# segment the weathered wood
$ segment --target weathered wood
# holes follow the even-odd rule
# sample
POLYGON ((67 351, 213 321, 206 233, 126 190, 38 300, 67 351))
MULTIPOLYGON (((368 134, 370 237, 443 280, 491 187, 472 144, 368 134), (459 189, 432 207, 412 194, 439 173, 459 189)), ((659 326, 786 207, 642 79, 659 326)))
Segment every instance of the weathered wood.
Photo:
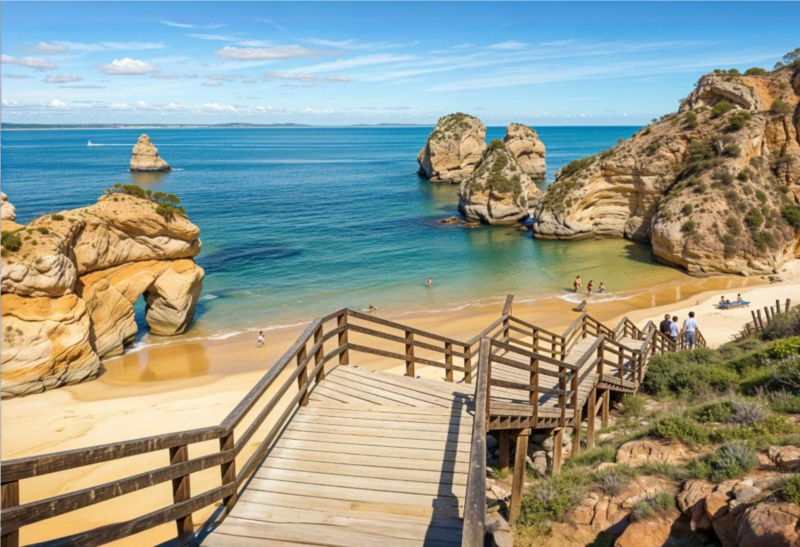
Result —
MULTIPOLYGON (((315 368, 323 360, 324 356, 323 326, 321 323, 314 333, 314 338, 315 346, 317 349, 314 353, 314 360, 315 368), (319 342, 323 340, 323 344, 319 342)), ((320 367, 319 371, 315 378, 315 383, 318 384, 324 380, 325 376, 325 372, 324 367, 320 367)))
POLYGON ((590 449, 594 447, 595 437, 596 400, 596 388, 591 391, 588 399, 587 416, 587 429, 586 440, 587 448, 590 449))
POLYGON ((509 438, 509 432, 504 430, 499 432, 499 443, 498 466, 502 476, 506 476, 509 470, 510 463, 509 438))
POLYGON ((610 403, 610 390, 606 389, 603 397, 602 406, 602 412, 601 423, 603 428, 607 428, 609 425, 610 403))
MULTIPOLYGON (((187 473, 172 480, 173 502, 177 504, 191 499, 190 477, 187 473)), ((191 512, 188 514, 179 516, 176 520, 177 533, 177 537, 180 544, 190 543, 194 535, 194 529, 191 512)), ((169 448, 170 460, 170 465, 173 466, 183 464, 189 461, 188 445, 184 445, 177 447, 169 448)))
POLYGON ((529 437, 528 435, 518 435, 516 439, 516 445, 514 467, 512 482, 511 500, 511 504, 509 512, 509 524, 514 525, 519 517, 521 505, 527 466, 526 460, 529 437))
POLYGON ((489 414, 489 383, 490 365, 489 356, 491 348, 489 339, 482 339, 480 345, 480 357, 476 389, 475 416, 473 423, 472 440, 470 452, 469 471, 467 491, 464 504, 464 516, 462 538, 462 546, 467 547, 483 547, 485 535, 486 487, 485 481, 486 473, 486 427, 489 414))
POLYGON ((562 427, 555 432, 554 439, 553 457, 552 470, 552 474, 559 474, 561 471, 563 460, 562 456, 563 452, 563 438, 564 428, 562 427))
MULTIPOLYGON (((338 336, 338 345, 341 347, 349 348, 348 333, 348 318, 349 310, 345 310, 344 313, 337 317, 337 327, 344 327, 344 329, 338 336)), ((339 354, 339 365, 349 365, 349 352, 346 348, 345 351, 339 354)))
POLYGON ((760 330, 764 330, 765 327, 762 319, 761 310, 756 310, 759 328, 760 330))
POLYGON ((15 508, 19 505, 20 500, 19 483, 18 481, 3 482, 1 489, 0 502, 3 512, 0 534, 0 547, 18 547, 19 543, 19 534, 18 530, 19 526, 15 527, 7 526, 5 513, 10 509, 15 508))
POLYGON ((464 381, 467 385, 472 383, 472 363, 471 346, 465 344, 464 349, 464 381))
POLYGON ((224 510, 224 515, 230 514, 230 512, 237 501, 237 492, 236 488, 237 480, 236 472, 235 449, 236 444, 233 430, 219 440, 220 453, 232 453, 235 455, 229 461, 223 462, 220 467, 221 481, 222 486, 233 485, 233 489, 231 494, 223 498, 222 503, 224 510))
MULTIPOLYGON (((303 395, 300 399, 299 406, 307 406, 308 402, 308 392, 307 388, 308 380, 307 366, 308 360, 306 354, 306 349, 304 345, 298 353, 296 359, 297 359, 298 373, 297 377, 298 389, 303 390, 303 395)), ((316 352, 314 352, 315 358, 316 356, 316 352)))
POLYGON ((453 352, 453 347, 451 342, 445 342, 445 348, 446 356, 445 354, 446 376, 446 381, 451 383, 454 381, 453 370, 453 352))

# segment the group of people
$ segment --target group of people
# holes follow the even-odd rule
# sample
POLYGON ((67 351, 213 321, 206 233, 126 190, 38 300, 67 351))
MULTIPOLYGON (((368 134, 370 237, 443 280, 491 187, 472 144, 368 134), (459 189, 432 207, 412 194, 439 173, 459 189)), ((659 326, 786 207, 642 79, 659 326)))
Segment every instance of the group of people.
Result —
POLYGON ((694 349, 696 342, 696 332, 698 328, 698 323, 695 317, 695 313, 690 311, 682 326, 678 323, 679 319, 677 315, 670 317, 670 314, 665 314, 664 320, 659 324, 659 331, 663 334, 670 338, 672 342, 677 343, 680 337, 684 337, 688 349, 694 349))
MULTIPOLYGON (((582 286, 582 281, 580 276, 577 276, 574 282, 574 292, 577 293, 582 286)), ((587 291, 589 296, 593 296, 595 284, 591 279, 587 285, 587 291)), ((601 281, 598 287, 598 294, 604 294, 606 290, 604 283, 601 281)))
MULTIPOLYGON (((720 308, 721 307, 728 306, 732 303, 731 302, 730 300, 725 298, 725 296, 721 296, 719 303, 720 308)), ((742 304, 744 301, 741 294, 737 294, 737 297, 735 301, 738 304, 742 304)))

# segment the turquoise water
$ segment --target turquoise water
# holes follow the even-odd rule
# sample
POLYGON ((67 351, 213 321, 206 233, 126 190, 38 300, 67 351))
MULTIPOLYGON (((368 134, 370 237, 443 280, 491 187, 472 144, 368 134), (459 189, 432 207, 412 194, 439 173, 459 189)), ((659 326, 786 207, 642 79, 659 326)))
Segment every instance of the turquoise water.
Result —
MULTIPOLYGON (((574 275, 605 282, 612 298, 625 297, 675 276, 674 270, 654 264, 648 247, 622 241, 547 242, 533 240, 530 233, 507 227, 470 229, 436 224, 436 220, 457 214, 456 185, 432 185, 416 176, 416 156, 431 128, 305 128, 299 129, 161 129, 147 131, 162 155, 177 171, 158 175, 133 175, 126 170, 139 130, 2 131, 2 187, 16 207, 20 223, 42 214, 91 204, 113 183, 134 181, 153 189, 180 195, 191 219, 202 229, 203 251, 197 259, 207 273, 192 335, 225 336, 244 330, 297 323, 341 306, 365 307, 370 303, 391 314, 492 303, 513 292, 520 298, 567 297, 574 275), (427 277, 434 278, 434 289, 426 287, 427 277), (103 146, 86 147, 88 140, 103 146)), ((537 130, 547 147, 548 183, 557 169, 574 159, 601 151, 637 131, 635 127, 544 127, 537 130)), ((504 127, 489 128, 487 139, 502 138, 504 127)))

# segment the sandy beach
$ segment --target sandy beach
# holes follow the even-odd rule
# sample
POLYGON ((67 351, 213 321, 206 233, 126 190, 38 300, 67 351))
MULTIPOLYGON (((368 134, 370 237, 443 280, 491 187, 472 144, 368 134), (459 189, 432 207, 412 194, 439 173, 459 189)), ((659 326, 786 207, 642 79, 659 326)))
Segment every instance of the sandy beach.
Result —
MULTIPOLYGON (((252 333, 223 340, 162 345, 139 351, 105 362, 106 372, 96 381, 2 402, 2 456, 4 460, 59 451, 218 424, 302 332, 303 326, 270 332, 266 349, 257 349, 252 333)), ((712 346, 727 342, 750 318, 750 310, 721 311, 715 305, 721 294, 733 300, 739 292, 757 308, 790 298, 800 304, 800 261, 793 261, 781 273, 782 283, 770 284, 763 279, 732 276, 696 279, 680 285, 660 287, 632 298, 599 303, 588 302, 588 313, 613 326, 625 315, 641 326, 648 320, 657 320, 668 312, 684 319, 690 310, 695 310, 703 334, 712 346)), ((168 483, 48 521, 46 526, 30 526, 22 530, 22 541, 37 541, 143 514, 158 504, 170 504, 171 494, 168 483)), ((76 490, 131 474, 133 468, 152 469, 166 464, 166 453, 157 453, 110 464, 96 465, 23 482, 20 501, 25 502, 76 490)), ((388 318, 465 341, 472 337, 501 315, 500 304, 445 313, 421 313, 388 318)), ((542 300, 519 298, 514 307, 515 316, 559 333, 578 315, 571 310, 574 304, 555 297, 542 300)), ((126 544, 154 543, 172 536, 174 525, 169 524, 128 539, 126 544)), ((192 476, 192 490, 195 495, 219 484, 219 470, 213 469, 192 476)), ((359 365, 387 368, 393 364, 358 354, 352 361, 359 365)), ((217 449, 216 442, 192 446, 191 458, 217 449)), ((201 512, 195 518, 196 524, 209 514, 201 512)))

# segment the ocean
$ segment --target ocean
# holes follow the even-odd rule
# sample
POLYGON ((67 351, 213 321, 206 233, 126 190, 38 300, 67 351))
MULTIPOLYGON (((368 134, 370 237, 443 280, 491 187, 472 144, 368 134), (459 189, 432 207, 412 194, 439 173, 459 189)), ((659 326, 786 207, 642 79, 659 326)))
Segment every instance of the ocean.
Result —
MULTIPOLYGON (((360 128, 224 129, 154 129, 145 131, 175 171, 162 174, 133 174, 127 171, 133 146, 143 130, 51 130, 2 132, 2 188, 16 208, 19 222, 27 222, 39 215, 90 204, 117 181, 179 194, 191 220, 200 227, 203 249, 197 260, 206 272, 203 292, 189 336, 220 338, 247 331, 298 324, 339 307, 363 308, 372 304, 388 315, 446 310, 497 303, 511 292, 521 301, 548 298, 576 299, 570 292, 574 276, 605 283, 609 291, 602 299, 626 298, 683 275, 676 270, 653 262, 650 247, 626 241, 538 241, 515 227, 482 227, 474 229, 437 224, 437 220, 457 215, 457 185, 433 185, 418 177, 416 157, 432 128, 360 128), (434 288, 427 288, 427 278, 433 277, 434 288)), ((639 127, 543 127, 537 129, 547 148, 547 179, 542 189, 552 182, 555 172, 571 160, 599 152, 634 133, 639 127)), ((503 137, 504 127, 489 127, 487 140, 503 137)), ((150 344, 144 328, 136 345, 150 344)))

